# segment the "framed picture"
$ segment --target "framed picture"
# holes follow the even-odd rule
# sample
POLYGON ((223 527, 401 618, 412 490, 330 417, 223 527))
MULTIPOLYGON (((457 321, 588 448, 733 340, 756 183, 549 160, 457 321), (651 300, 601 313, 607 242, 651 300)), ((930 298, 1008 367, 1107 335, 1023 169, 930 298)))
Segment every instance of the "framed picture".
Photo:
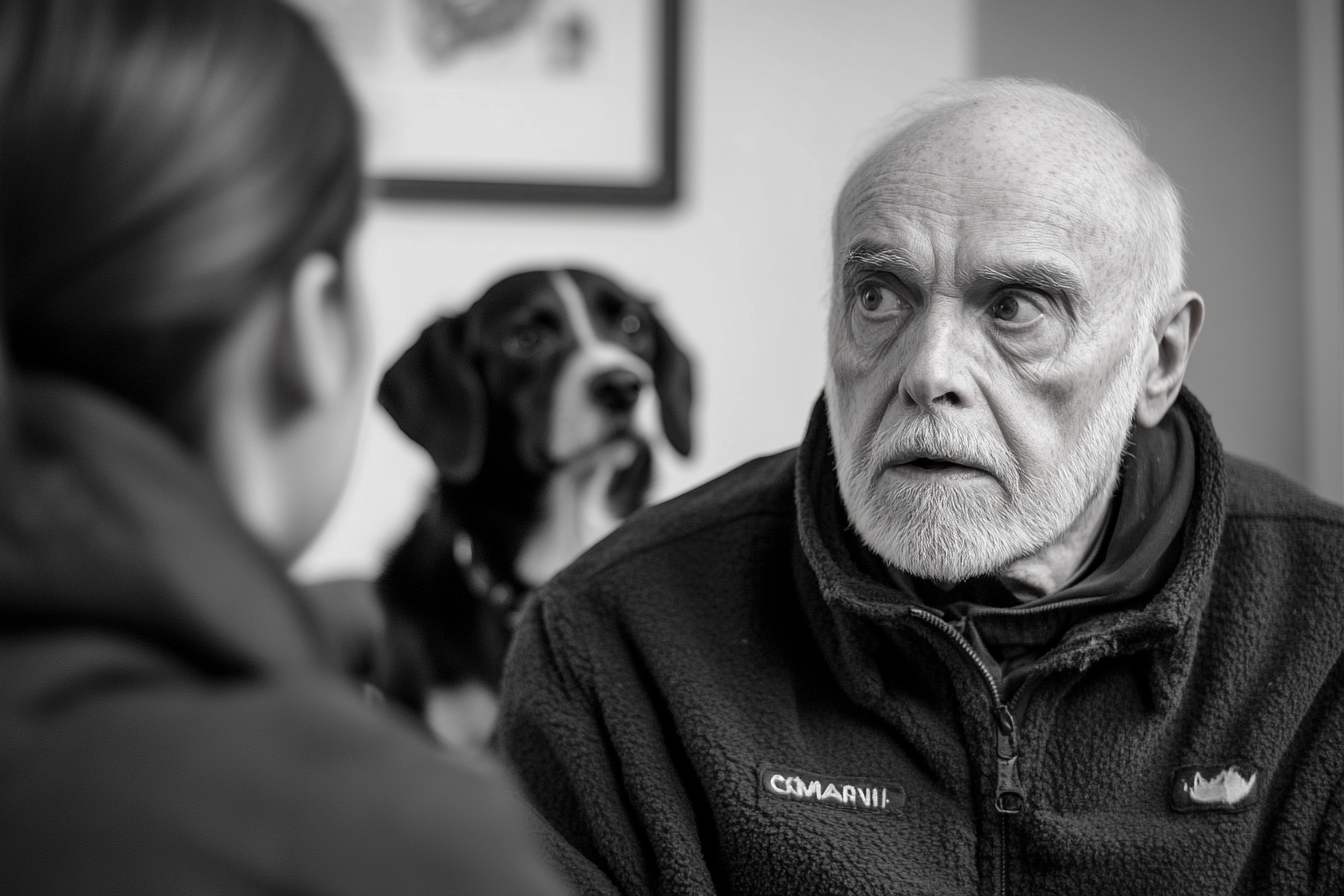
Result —
POLYGON ((671 204, 678 196, 678 164, 680 0, 293 0, 319 23, 350 81, 365 113, 369 167, 379 195, 393 199, 645 205, 671 204))

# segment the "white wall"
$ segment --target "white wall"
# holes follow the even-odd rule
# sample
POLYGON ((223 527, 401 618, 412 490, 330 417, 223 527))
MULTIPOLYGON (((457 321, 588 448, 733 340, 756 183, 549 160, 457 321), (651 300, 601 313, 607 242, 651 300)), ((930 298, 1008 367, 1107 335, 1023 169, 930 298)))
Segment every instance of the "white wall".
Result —
MULTIPOLYGON (((683 201, 670 211, 442 205, 377 204, 371 212, 356 254, 373 308, 378 368, 385 368, 436 314, 468 303, 499 274, 522 265, 568 261, 598 265, 659 299, 664 316, 698 360, 697 452, 689 463, 664 458, 659 495, 673 494, 762 453, 796 444, 822 382, 829 207, 848 168, 901 103, 943 80, 972 73, 973 0, 686 0, 683 201)), ((410 526, 432 477, 427 460, 375 409, 368 420, 353 481, 332 523, 298 568, 303 578, 375 573, 387 549, 410 526)))

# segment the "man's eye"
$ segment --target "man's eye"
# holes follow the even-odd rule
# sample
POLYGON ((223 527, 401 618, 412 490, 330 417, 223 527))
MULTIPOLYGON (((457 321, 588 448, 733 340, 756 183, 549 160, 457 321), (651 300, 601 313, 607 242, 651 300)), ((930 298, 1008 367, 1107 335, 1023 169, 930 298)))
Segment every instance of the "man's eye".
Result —
POLYGON ((991 315, 998 320, 1014 324, 1028 324, 1043 315, 1041 309, 1027 297, 1016 291, 1005 291, 996 297, 991 306, 991 315))
POLYGON ((864 310, 871 313, 882 311, 893 310, 899 301, 897 294, 890 286, 879 281, 870 279, 862 282, 856 288, 855 293, 857 301, 864 310))

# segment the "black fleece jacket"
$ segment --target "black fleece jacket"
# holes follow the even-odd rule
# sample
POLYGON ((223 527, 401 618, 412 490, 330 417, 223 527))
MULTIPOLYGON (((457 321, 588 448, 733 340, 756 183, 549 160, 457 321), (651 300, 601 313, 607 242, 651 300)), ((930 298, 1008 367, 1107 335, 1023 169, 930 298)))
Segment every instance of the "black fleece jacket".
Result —
POLYGON ((338 673, 334 640, 323 638, 322 608, 307 601, 238 521, 212 482, 168 437, 126 407, 67 381, 7 382, 7 436, 23 446, 0 473, 0 894, 128 894, 557 894, 562 890, 526 833, 526 810, 494 766, 444 755, 407 718, 363 700, 359 687, 338 673))
POLYGON ((500 740, 549 826, 552 847, 580 892, 698 894, 1034 893, 1344 893, 1344 511, 1254 464, 1224 457, 1205 411, 1185 392, 1179 402, 1194 435, 1196 474, 1178 559, 1156 593, 1080 620, 1043 657, 1007 707, 958 636, 904 590, 862 572, 847 544, 821 404, 800 450, 754 461, 687 495, 639 514, 542 591, 523 622, 506 670, 500 740))

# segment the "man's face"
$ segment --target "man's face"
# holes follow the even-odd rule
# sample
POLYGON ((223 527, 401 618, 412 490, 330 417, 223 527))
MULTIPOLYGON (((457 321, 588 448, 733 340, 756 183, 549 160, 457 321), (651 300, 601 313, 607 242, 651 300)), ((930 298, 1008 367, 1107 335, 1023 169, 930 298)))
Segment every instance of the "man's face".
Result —
POLYGON ((1132 196, 1114 174, 1119 167, 1106 138, 1049 110, 966 110, 924 123, 871 166, 845 197, 837 219, 835 282, 829 329, 828 405, 842 495, 859 535, 887 562, 916 575, 947 583, 994 571, 1053 542, 1112 489, 1136 405, 1143 365, 1140 319, 1133 296, 1132 196))

